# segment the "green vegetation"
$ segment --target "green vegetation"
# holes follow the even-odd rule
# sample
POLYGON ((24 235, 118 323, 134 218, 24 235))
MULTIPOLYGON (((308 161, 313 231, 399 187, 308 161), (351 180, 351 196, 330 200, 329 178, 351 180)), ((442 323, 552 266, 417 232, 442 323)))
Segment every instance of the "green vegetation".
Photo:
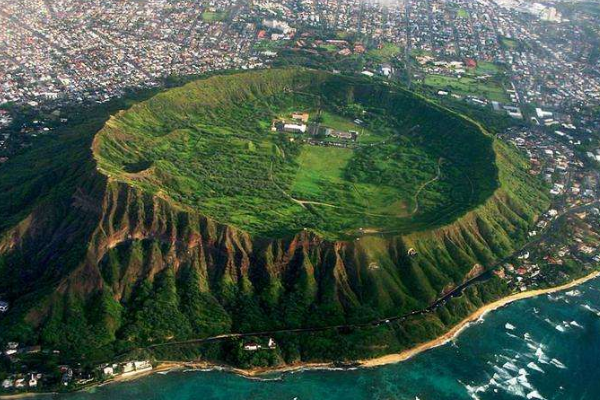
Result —
POLYGON ((389 61, 392 57, 399 55, 402 50, 398 45, 391 43, 384 43, 381 48, 374 49, 367 51, 367 56, 375 59, 381 62, 385 61, 389 61))
POLYGON ((427 75, 424 81, 425 85, 436 89, 445 90, 464 96, 468 95, 478 97, 483 97, 490 100, 505 103, 509 101, 509 98, 501 84, 493 80, 480 80, 470 77, 464 77, 458 78, 439 75, 427 75))
POLYGON ((477 66, 476 71, 475 69, 476 74, 483 75, 493 75, 497 74, 501 72, 501 68, 497 65, 491 62, 483 61, 478 61, 477 66))
POLYGON ((462 8, 460 8, 457 12, 457 17, 460 18, 469 18, 469 15, 468 11, 462 8))
POLYGON ((319 48, 329 52, 336 52, 339 50, 337 46, 332 44, 330 44, 324 43, 320 45, 319 48))
POLYGON ((228 13, 226 12, 212 12, 206 11, 202 13, 202 20, 206 22, 213 22, 224 21, 227 17, 228 13))
POLYGON ((506 47, 510 49, 516 49, 519 45, 519 44, 515 39, 504 37, 503 36, 500 40, 502 44, 506 47))
POLYGON ((382 85, 368 83, 364 78, 349 78, 303 70, 274 70, 198 81, 156 97, 113 119, 97 137, 94 148, 100 168, 111 177, 198 210, 201 214, 261 236, 274 237, 292 235, 306 228, 329 238, 353 237, 361 228, 377 232, 398 233, 433 227, 450 221, 486 199, 496 187, 491 139, 474 126, 400 90, 392 92, 382 85), (347 149, 316 149, 285 134, 270 132, 271 120, 294 110, 320 110, 321 125, 343 130, 359 131, 358 144, 347 149), (353 122, 357 118, 363 120, 364 127, 353 122))
MULTIPOLYGON (((10 300, 11 310, 0 319, 0 346, 9 341, 42 346, 44 350, 61 350, 45 359, 54 365, 80 363, 90 367, 119 358, 198 359, 217 361, 245 367, 274 365, 284 362, 352 359, 386 354, 439 335, 479 305, 504 294, 507 288, 495 278, 473 287, 430 314, 412 317, 403 322, 372 326, 372 320, 405 314, 428 307, 443 291, 461 284, 477 263, 487 266, 514 253, 527 238, 527 231, 548 202, 538 182, 527 174, 527 164, 512 148, 493 139, 467 112, 453 112, 404 89, 375 80, 300 69, 271 70, 211 77, 160 94, 106 120, 113 108, 96 115, 81 115, 81 122, 0 167, 0 298, 10 300), (271 132, 272 119, 294 111, 310 111, 315 120, 338 129, 361 127, 358 142, 338 142, 339 146, 310 146, 307 135, 271 132), (299 334, 276 333, 277 349, 249 354, 238 339, 209 342, 200 346, 155 346, 180 340, 204 338, 221 334, 362 323, 368 326, 299 334)), ((251 338, 264 344, 267 337, 251 338)))

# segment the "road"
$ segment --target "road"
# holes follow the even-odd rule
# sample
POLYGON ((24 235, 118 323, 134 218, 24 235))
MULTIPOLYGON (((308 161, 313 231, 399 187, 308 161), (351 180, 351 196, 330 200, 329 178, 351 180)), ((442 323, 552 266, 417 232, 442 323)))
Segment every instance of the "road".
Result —
POLYGON ((600 199, 593 202, 569 208, 559 215, 547 226, 545 230, 523 246, 508 256, 489 266, 486 270, 458 286, 448 293, 440 297, 425 308, 413 311, 406 314, 373 320, 368 322, 357 324, 347 324, 318 327, 273 330, 242 333, 236 333, 226 334, 205 338, 194 339, 161 343, 148 346, 146 349, 150 349, 168 346, 198 344, 230 339, 239 339, 251 337, 258 337, 271 336, 279 334, 320 332, 329 330, 350 331, 354 329, 377 326, 390 323, 396 321, 403 321, 409 318, 434 312, 439 307, 443 305, 452 298, 457 297, 463 294, 464 290, 476 283, 482 282, 490 278, 494 269, 499 265, 532 247, 547 237, 549 232, 558 225, 563 218, 567 215, 580 212, 596 206, 600 206, 600 199))

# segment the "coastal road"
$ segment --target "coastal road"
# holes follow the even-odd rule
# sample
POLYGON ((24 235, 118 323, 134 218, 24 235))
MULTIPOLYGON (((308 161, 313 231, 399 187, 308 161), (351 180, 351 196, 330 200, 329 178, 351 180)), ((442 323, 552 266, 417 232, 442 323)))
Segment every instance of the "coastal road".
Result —
POLYGON ((593 202, 584 204, 567 209, 556 217, 546 228, 543 232, 510 255, 489 266, 486 270, 463 283, 444 295, 437 299, 425 308, 413 311, 406 314, 373 320, 368 322, 356 324, 346 324, 316 327, 301 328, 226 334, 211 337, 161 343, 156 344, 145 347, 145 349, 151 349, 168 346, 201 344, 223 340, 271 336, 279 334, 320 332, 330 330, 335 330, 343 332, 361 328, 372 327, 387 324, 398 321, 401 322, 409 318, 434 312, 439 307, 443 305, 449 300, 463 294, 464 290, 477 283, 482 282, 490 278, 495 268, 509 259, 525 251, 538 243, 547 237, 549 232, 561 222, 565 216, 572 214, 581 212, 594 207, 600 206, 600 199, 593 202))

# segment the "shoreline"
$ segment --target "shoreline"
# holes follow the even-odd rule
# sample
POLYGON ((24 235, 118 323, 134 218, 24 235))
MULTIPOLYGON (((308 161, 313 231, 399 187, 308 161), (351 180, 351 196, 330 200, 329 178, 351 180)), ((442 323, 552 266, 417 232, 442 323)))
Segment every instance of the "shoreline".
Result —
MULTIPOLYGON (((369 359, 356 360, 356 368, 371 368, 403 362, 417 355, 432 349, 446 344, 457 337, 474 322, 491 312, 517 301, 566 290, 583 284, 600 276, 600 271, 595 271, 587 275, 562 285, 549 288, 532 290, 513 294, 483 306, 479 308, 461 321, 444 334, 439 337, 400 352, 369 359)), ((286 373, 309 370, 328 369, 348 369, 340 366, 333 362, 300 363, 271 368, 242 369, 205 362, 165 361, 161 361, 156 367, 151 370, 128 376, 117 376, 110 380, 96 384, 77 391, 84 391, 93 387, 98 387, 116 383, 131 381, 158 373, 167 373, 180 370, 219 371, 227 372, 248 378, 257 378, 269 374, 286 373)), ((19 399, 41 396, 49 396, 61 394, 57 392, 37 393, 30 392, 17 394, 0 395, 0 400, 19 399)))
MULTIPOLYGON (((457 337, 474 322, 491 312, 517 301, 566 290, 583 284, 600 276, 600 271, 595 271, 587 275, 562 285, 544 289, 537 289, 513 294, 490 303, 479 308, 461 321, 444 334, 439 337, 400 352, 369 359, 360 359, 355 361, 357 368, 370 368, 402 362, 429 350, 446 344, 457 337)), ((334 369, 345 369, 332 362, 312 363, 302 363, 271 368, 241 369, 207 363, 181 362, 169 362, 164 365, 173 365, 173 369, 219 369, 227 372, 231 372, 249 378, 255 378, 265 374, 295 372, 301 370, 334 369)))
POLYGON ((426 351, 446 344, 460 335, 471 324, 491 312, 499 309, 509 304, 517 301, 566 290, 580 285, 596 278, 600 275, 600 271, 594 271, 594 272, 565 284, 547 289, 537 289, 513 294, 483 306, 461 321, 447 332, 438 338, 423 343, 399 353, 391 354, 371 359, 363 360, 359 360, 361 368, 370 368, 405 361, 417 355, 426 351))

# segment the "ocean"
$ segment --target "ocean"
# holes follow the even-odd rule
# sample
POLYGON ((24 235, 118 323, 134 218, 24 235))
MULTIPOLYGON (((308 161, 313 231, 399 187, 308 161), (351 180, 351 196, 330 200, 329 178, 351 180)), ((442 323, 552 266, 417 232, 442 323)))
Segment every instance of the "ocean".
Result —
POLYGON ((93 389, 89 392, 52 396, 62 400, 117 400, 121 399, 200 400, 272 399, 283 400, 347 400, 382 399, 414 400, 525 399, 600 400, 600 279, 596 279, 571 290, 519 301, 488 314, 465 330, 453 342, 430 350, 402 363, 374 368, 338 371, 324 370, 311 370, 265 376, 258 379, 248 379, 231 373, 216 371, 200 372, 196 371, 156 374, 134 381, 107 385, 93 389))

